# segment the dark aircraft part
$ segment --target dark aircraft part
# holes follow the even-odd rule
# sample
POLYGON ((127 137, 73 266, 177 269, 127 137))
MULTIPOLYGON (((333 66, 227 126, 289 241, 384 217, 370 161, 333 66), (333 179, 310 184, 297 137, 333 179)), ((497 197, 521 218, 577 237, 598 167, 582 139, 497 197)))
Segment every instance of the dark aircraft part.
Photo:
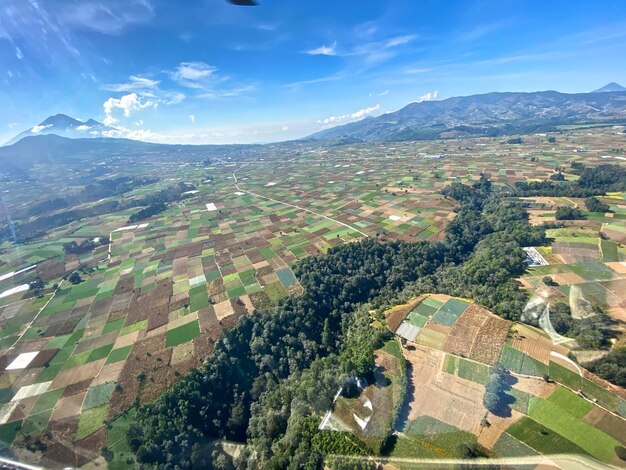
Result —
POLYGON ((241 6, 256 6, 259 4, 254 0, 227 0, 234 5, 241 6))

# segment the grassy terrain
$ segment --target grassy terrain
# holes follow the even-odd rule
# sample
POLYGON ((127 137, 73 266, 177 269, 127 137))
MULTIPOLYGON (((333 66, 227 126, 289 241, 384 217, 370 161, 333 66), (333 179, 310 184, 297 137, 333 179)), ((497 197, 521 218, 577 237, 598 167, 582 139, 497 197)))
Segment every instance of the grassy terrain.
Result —
POLYGON ((576 416, 589 409, 583 404, 574 400, 564 393, 552 401, 548 400, 543 400, 537 397, 532 398, 529 407, 529 415, 533 420, 570 441, 600 461, 609 462, 615 457, 615 447, 621 445, 615 439, 581 420, 576 416), (569 404, 574 406, 571 413, 560 405, 569 404))

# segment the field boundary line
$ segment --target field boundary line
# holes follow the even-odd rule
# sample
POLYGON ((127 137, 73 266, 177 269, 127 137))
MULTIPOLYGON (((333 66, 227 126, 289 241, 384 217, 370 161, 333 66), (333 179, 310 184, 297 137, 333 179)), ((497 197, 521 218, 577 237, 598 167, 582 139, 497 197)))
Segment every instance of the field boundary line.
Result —
POLYGON ((55 290, 50 297, 46 302, 39 310, 35 316, 16 340, 10 347, 5 350, 5 351, 0 357, 4 356, 9 351, 20 341, 28 329, 31 328, 34 321, 38 318, 40 314, 47 306, 52 300, 55 296, 57 292, 61 287, 64 281, 63 279, 62 279, 55 290))
POLYGON ((239 170, 237 168, 232 174, 234 181, 234 185, 238 191, 244 192, 258 198, 264 199, 291 207, 308 212, 331 221, 341 225, 357 232, 364 236, 364 237, 369 238, 369 235, 354 227, 346 223, 340 221, 331 217, 327 216, 306 208, 282 201, 258 194, 251 191, 246 190, 239 187, 238 182, 235 172, 239 170))

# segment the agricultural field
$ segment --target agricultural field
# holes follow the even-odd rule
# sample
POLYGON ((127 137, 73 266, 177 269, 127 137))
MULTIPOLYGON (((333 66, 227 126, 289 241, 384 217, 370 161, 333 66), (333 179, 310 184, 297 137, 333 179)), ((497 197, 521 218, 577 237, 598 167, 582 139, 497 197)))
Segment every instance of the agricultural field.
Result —
MULTIPOLYGON (((601 357, 607 353, 580 344, 574 339, 558 333, 552 326, 553 318, 549 311, 555 304, 564 303, 570 307, 572 318, 579 320, 606 315, 609 320, 612 344, 623 344, 626 339, 626 248, 623 233, 626 228, 626 194, 612 193, 598 199, 609 206, 609 211, 604 213, 588 212, 583 199, 567 198, 570 206, 581 208, 584 220, 560 221, 565 226, 546 230, 551 240, 550 246, 535 247, 545 260, 545 265, 530 267, 520 281, 531 295, 523 320, 538 323, 554 342, 561 344, 565 349, 565 354, 572 353, 582 365, 601 357)), ((532 198, 531 205, 544 207, 534 211, 538 222, 544 221, 555 207, 563 205, 557 198, 532 198)))
POLYGON ((568 349, 551 341, 550 336, 538 328, 501 319, 479 305, 439 294, 426 294, 386 311, 387 316, 403 312, 404 320, 395 319, 397 337, 403 340, 402 352, 408 364, 408 379, 404 420, 396 428, 398 436, 387 462, 394 467, 403 468, 411 461, 395 461, 402 459, 463 458, 465 449, 481 449, 489 455, 506 458, 529 457, 562 453, 586 456, 607 464, 626 467, 626 461, 619 459, 616 449, 624 446, 624 432, 626 428, 626 390, 608 384, 579 366, 565 355, 568 349), (485 386, 491 381, 493 366, 497 362, 510 372, 510 386, 505 393, 509 397, 505 409, 490 411, 484 406, 485 386), (417 315, 420 330, 411 341, 406 338, 407 325, 415 325, 417 315))
MULTIPOLYGON (((128 222, 137 206, 77 218, 25 243, 0 245, 0 448, 31 463, 61 462, 74 467, 95 460, 104 463, 99 450, 106 445, 120 466, 130 452, 122 438, 136 405, 150 402, 210 354, 216 341, 243 316, 271 308, 288 295, 302 292, 292 269, 297 260, 326 253, 331 247, 368 237, 414 241, 440 239, 447 224, 454 216, 455 202, 439 193, 451 181, 470 183, 487 173, 497 188, 505 190, 517 181, 542 180, 573 161, 597 164, 610 152, 610 129, 567 130, 552 144, 543 135, 525 136, 523 146, 504 145, 498 137, 324 147, 317 144, 276 144, 209 158, 188 148, 187 154, 102 155, 89 166, 79 160, 62 165, 37 165, 28 172, 30 191, 24 191, 25 181, 3 181, 3 204, 11 214, 27 215, 29 222, 62 212, 54 208, 42 215, 28 215, 31 208, 57 194, 76 194, 94 181, 138 175, 152 180, 123 194, 76 204, 82 209, 123 200, 127 204, 181 183, 189 186, 186 196, 167 205, 167 210, 139 222, 128 222), (92 241, 94 248, 79 254, 65 251, 64 243, 92 241), (34 291, 28 285, 39 277, 43 284, 34 291), (428 153, 444 155, 436 161, 424 158, 428 153), (73 272, 81 277, 75 284, 69 279, 73 272)), ((551 373, 554 356, 547 359, 545 338, 513 339, 508 323, 465 299, 453 299, 433 294, 411 306, 393 329, 404 328, 404 338, 416 344, 414 352, 439 372, 423 380, 445 377, 450 387, 467 393, 471 415, 462 423, 453 422, 443 405, 451 398, 441 393, 442 414, 431 417, 470 434, 479 431, 486 368, 504 358, 512 369, 541 375, 546 367, 551 373)), ((611 204, 611 214, 589 216, 588 226, 573 226, 553 233, 557 247, 542 253, 551 264, 531 270, 521 281, 540 296, 544 288, 537 282, 552 274, 560 286, 549 288, 549 296, 570 296, 575 285, 583 296, 606 302, 608 315, 623 319, 626 278, 623 220, 626 216, 625 195, 613 194, 602 200, 611 204), (600 228, 607 238, 599 240, 600 228)), ((532 217, 549 220, 550 205, 532 217)), ((604 387, 585 385, 600 397, 604 387)), ((421 408, 416 405, 411 416, 417 420, 421 408)))

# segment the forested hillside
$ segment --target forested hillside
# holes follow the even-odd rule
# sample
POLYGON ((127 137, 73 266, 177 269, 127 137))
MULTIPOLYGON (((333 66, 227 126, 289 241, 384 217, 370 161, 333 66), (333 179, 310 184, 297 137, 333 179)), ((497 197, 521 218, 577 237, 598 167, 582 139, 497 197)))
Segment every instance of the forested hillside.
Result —
POLYGON ((139 462, 163 465, 199 465, 209 457, 203 450, 210 439, 221 438, 252 442, 261 462, 281 467, 321 461, 323 450, 311 448, 313 440, 304 438, 302 430, 292 433, 292 428, 304 425, 300 418, 317 414, 328 405, 337 388, 346 377, 368 373, 373 364, 372 351, 386 333, 371 329, 371 317, 358 306, 370 301, 373 307, 384 305, 408 286, 413 292, 436 287, 438 291, 471 297, 506 318, 518 319, 527 298, 514 279, 525 267, 522 245, 542 243, 543 231, 528 225, 526 213, 522 208, 502 202, 493 192, 489 180, 483 178, 472 187, 454 183, 444 193, 460 202, 457 216, 447 229, 446 238, 441 242, 399 243, 382 244, 372 239, 333 248, 325 256, 305 258, 294 269, 305 291, 302 295, 290 298, 273 312, 261 312, 245 318, 221 340, 202 368, 192 372, 155 403, 139 409, 137 424, 130 431, 131 445, 139 462))

